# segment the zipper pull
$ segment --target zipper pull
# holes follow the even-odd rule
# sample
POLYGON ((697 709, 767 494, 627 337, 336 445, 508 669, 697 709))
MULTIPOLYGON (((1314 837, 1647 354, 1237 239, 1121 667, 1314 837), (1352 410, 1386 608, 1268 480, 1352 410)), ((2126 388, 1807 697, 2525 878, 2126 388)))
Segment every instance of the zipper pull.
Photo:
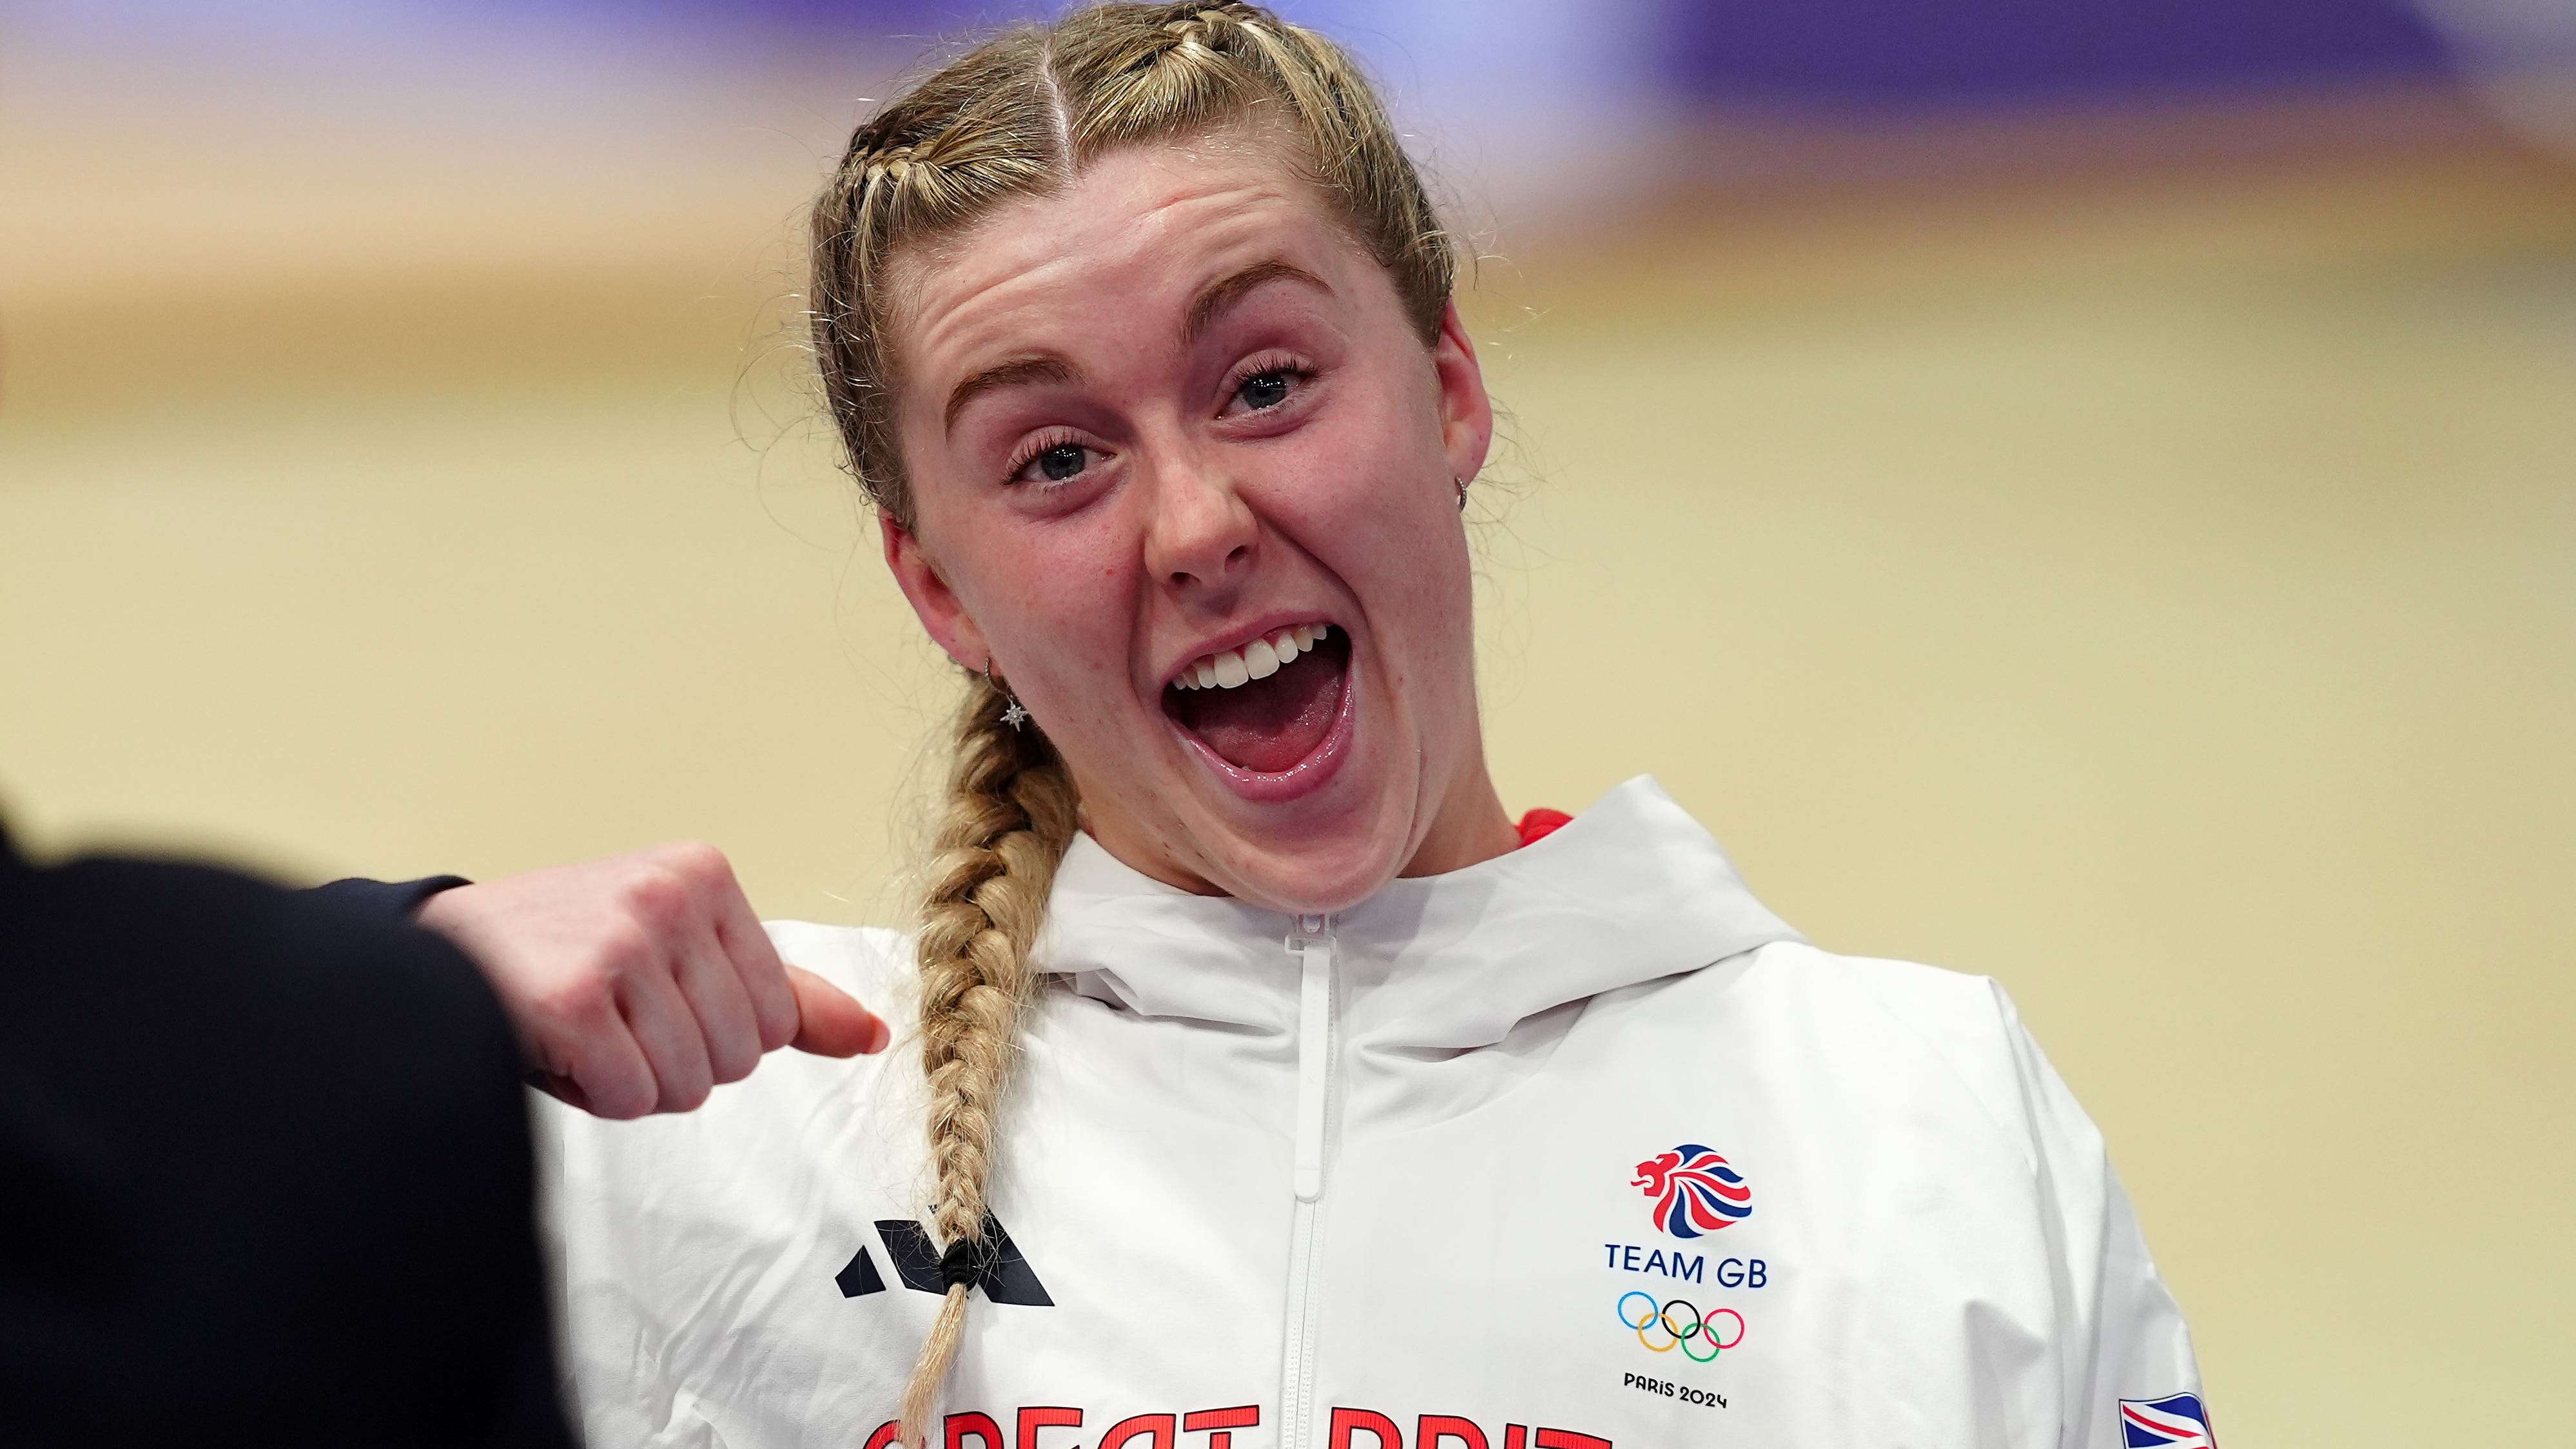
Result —
POLYGON ((1299 915, 1294 921, 1286 942, 1289 952, 1301 959, 1298 1091, 1294 1191, 1300 1202, 1316 1202, 1322 1191, 1325 1121, 1331 1063, 1332 985, 1335 943, 1330 915, 1299 915))

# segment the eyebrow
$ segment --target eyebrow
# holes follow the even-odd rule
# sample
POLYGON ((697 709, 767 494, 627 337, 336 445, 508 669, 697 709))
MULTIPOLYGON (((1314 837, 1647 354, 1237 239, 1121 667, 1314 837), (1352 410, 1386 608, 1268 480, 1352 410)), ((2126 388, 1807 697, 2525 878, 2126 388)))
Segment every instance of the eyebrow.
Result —
POLYGON ((1079 381, 1079 372, 1070 364, 1057 358, 1037 356, 1013 359, 982 370, 962 380, 952 391, 946 403, 943 430, 951 430, 957 417, 969 401, 984 392, 1006 387, 1039 382, 1070 383, 1079 381))
MULTIPOLYGON (((1220 313, 1260 286, 1279 280, 1294 280, 1331 296, 1332 287, 1309 271, 1284 260, 1271 258, 1209 283, 1194 297, 1187 312, 1181 334, 1184 345, 1194 342, 1220 313)), ((1079 383, 1081 374, 1069 363, 1055 357, 1035 356, 1013 359, 981 370, 960 381, 947 398, 942 429, 950 431, 963 408, 979 394, 1002 388, 1033 383, 1079 383)))
POLYGON ((1295 280, 1331 296, 1330 286, 1310 272, 1284 260, 1272 259, 1258 263, 1213 282, 1199 292, 1189 307, 1181 334, 1184 345, 1194 342, 1213 320, 1224 310, 1258 287, 1277 280, 1295 280))

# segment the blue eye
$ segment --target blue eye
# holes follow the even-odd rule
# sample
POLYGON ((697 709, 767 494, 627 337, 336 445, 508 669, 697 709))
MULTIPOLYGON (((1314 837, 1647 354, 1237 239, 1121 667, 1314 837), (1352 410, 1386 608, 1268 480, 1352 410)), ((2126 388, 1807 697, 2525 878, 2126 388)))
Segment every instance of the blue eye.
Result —
POLYGON ((1098 450, 1073 440, 1055 441, 1033 453, 1023 454, 1024 460, 1012 472, 1008 481, 1015 484, 1062 484, 1078 478, 1089 470, 1098 450))
POLYGON ((1264 410, 1275 407, 1286 400, 1292 385, 1292 374, 1284 370, 1275 370, 1257 374, 1244 380, 1237 390, 1237 396, 1249 407, 1255 410, 1264 410))
POLYGON ((1085 467, 1087 450, 1076 444, 1061 444, 1043 451, 1032 460, 1040 475, 1051 482, 1062 482, 1077 476, 1085 467))

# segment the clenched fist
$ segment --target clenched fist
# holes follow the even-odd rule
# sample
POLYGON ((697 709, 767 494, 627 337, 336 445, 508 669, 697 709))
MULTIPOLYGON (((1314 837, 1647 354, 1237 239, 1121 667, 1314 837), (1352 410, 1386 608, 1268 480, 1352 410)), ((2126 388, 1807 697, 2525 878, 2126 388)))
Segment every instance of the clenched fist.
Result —
POLYGON ((692 1110, 718 1085, 747 1077, 762 1055, 783 1045, 834 1057, 881 1050, 891 1036, 885 1023, 823 978, 781 962, 720 851, 702 843, 678 843, 441 891, 420 908, 418 922, 447 936, 477 962, 505 1006, 540 1085, 575 1106, 611 1119, 692 1110))

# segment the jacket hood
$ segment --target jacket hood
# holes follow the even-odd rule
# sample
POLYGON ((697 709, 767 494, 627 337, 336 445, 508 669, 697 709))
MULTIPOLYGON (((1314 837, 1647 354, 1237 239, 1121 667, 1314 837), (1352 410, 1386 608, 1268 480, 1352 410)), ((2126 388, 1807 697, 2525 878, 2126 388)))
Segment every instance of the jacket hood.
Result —
MULTIPOLYGON (((1429 1083, 1406 1064, 1435 1064, 1499 1045, 1532 1066, 1584 1002, 1602 993, 1704 968, 1766 944, 1802 939, 1753 897, 1714 838, 1647 776, 1615 788, 1573 821, 1533 844, 1452 873, 1394 880, 1374 896, 1328 919, 1337 957, 1336 1033, 1362 1065, 1375 1063, 1420 1086, 1429 1083)), ((1286 944, 1297 919, 1226 898, 1195 895, 1145 877, 1085 835, 1076 838, 1056 878, 1036 960, 1078 994, 1149 1018, 1292 1039, 1299 1010, 1299 965, 1286 944)), ((1434 1073, 1454 1110, 1499 1084, 1465 1080, 1482 1073, 1434 1073)))

